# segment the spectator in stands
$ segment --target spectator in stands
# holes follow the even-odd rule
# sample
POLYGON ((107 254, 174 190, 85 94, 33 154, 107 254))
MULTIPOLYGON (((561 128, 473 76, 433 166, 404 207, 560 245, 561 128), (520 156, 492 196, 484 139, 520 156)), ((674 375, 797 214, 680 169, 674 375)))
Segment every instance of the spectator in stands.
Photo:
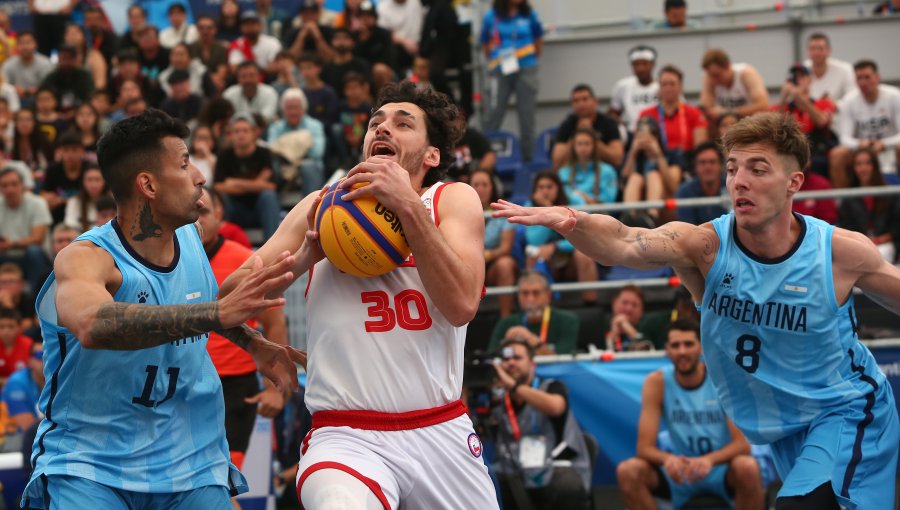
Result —
POLYGON ((28 289, 23 270, 19 265, 13 262, 5 262, 0 265, 0 308, 12 309, 18 312, 18 325, 26 335, 40 338, 39 328, 36 332, 37 325, 35 307, 35 297, 39 289, 28 289), (35 331, 37 335, 31 335, 35 331))
POLYGON ((236 113, 259 114, 264 118, 267 123, 272 121, 276 115, 278 100, 278 93, 270 85, 259 82, 259 69, 253 61, 248 60, 240 63, 237 69, 237 84, 231 86, 224 91, 223 97, 232 104, 236 113))
MULTIPOLYGON (((405 51, 402 45, 396 41, 397 37, 404 37, 380 25, 378 12, 371 1, 365 0, 360 4, 359 13, 361 24, 358 30, 354 31, 356 41, 354 54, 372 64, 372 77, 375 87, 376 93, 384 84, 395 80, 395 76, 405 76, 405 70, 410 67, 412 59, 405 51)), ((383 0, 379 5, 379 9, 388 4, 394 0, 383 0)), ((420 0, 404 0, 406 5, 410 5, 414 1, 417 5, 420 0)))
POLYGON ((103 55, 96 49, 88 45, 88 35, 85 28, 78 24, 74 23, 70 23, 66 25, 63 42, 76 48, 76 65, 81 68, 88 70, 92 76, 95 89, 105 89, 107 86, 107 78, 109 74, 109 67, 103 55))
POLYGON ((144 98, 139 84, 133 80, 124 80, 121 85, 118 92, 118 99, 114 107, 116 109, 110 113, 110 118, 111 122, 116 122, 123 119, 127 116, 126 109, 126 105, 135 100, 144 98))
POLYGON ((791 114, 797 122, 802 131, 808 135, 817 130, 828 129, 836 109, 834 102, 828 96, 820 99, 811 99, 810 88, 812 81, 810 69, 802 65, 793 65, 789 70, 787 79, 781 88, 779 102, 771 107, 771 111, 778 111, 791 114))
POLYGON ((278 39, 282 39, 286 34, 290 18, 289 13, 279 7, 273 6, 272 0, 255 0, 255 11, 259 14, 262 26, 263 33, 270 35, 278 39))
POLYGON ((191 44, 197 41, 199 37, 197 27, 187 21, 187 13, 184 5, 179 2, 175 2, 168 7, 167 14, 170 26, 162 30, 159 35, 160 44, 165 48, 171 49, 178 44, 191 44))
POLYGON ((737 123, 741 118, 736 112, 726 112, 720 115, 715 124, 716 128, 716 140, 720 141, 730 127, 737 123))
POLYGON ((118 53, 118 66, 115 74, 110 81, 109 90, 111 102, 114 104, 113 110, 123 109, 125 101, 138 96, 134 95, 128 97, 122 98, 123 91, 125 82, 132 81, 137 85, 141 96, 156 94, 160 96, 163 92, 150 81, 146 76, 142 74, 140 60, 136 49, 126 49, 118 53))
MULTIPOLYGON (((380 0, 377 5, 377 19, 378 25, 391 31, 393 42, 399 49, 397 56, 397 65, 401 73, 410 67, 414 57, 418 55, 423 23, 425 14, 420 0, 380 0)), ((365 25, 366 7, 367 3, 371 6, 371 0, 365 0, 361 5, 360 10, 361 20, 365 25)))
POLYGON ((6 154, 0 149, 0 169, 5 168, 10 168, 16 170, 22 178, 25 190, 29 192, 35 190, 36 186, 35 176, 31 172, 29 167, 23 161, 10 160, 6 159, 6 154))
MULTIPOLYGON (((813 216, 831 224, 836 224, 838 217, 837 205, 834 199, 828 198, 821 198, 817 199, 809 198, 801 200, 795 200, 792 205, 792 211, 809 216, 813 216)), ((800 192, 811 191, 823 191, 833 189, 831 184, 827 178, 815 172, 811 171, 809 165, 804 171, 804 182, 799 190, 800 192)))
POLYGON ((286 32, 285 45, 294 57, 299 59, 301 55, 311 53, 324 60, 333 58, 333 50, 330 44, 334 29, 327 25, 320 23, 319 18, 321 9, 316 0, 301 0, 297 17, 293 20, 291 32, 286 32))
POLYGON ((172 94, 172 90, 168 82, 169 77, 177 70, 183 71, 188 73, 189 85, 189 92, 202 97, 204 90, 204 80, 207 70, 206 66, 198 60, 191 58, 190 51, 187 45, 183 43, 177 43, 171 48, 169 58, 169 66, 160 73, 159 78, 160 87, 169 98, 172 94))
MULTIPOLYGON (((660 200, 673 196, 681 183, 682 170, 678 165, 669 165, 662 143, 660 126, 652 116, 639 119, 638 127, 623 167, 621 176, 624 183, 623 202, 639 202, 645 199, 649 201, 660 200)), ((647 213, 655 224, 661 220, 659 209, 648 209, 647 213)))
POLYGON ((494 0, 492 8, 485 13, 480 40, 488 64, 489 78, 492 95, 485 129, 492 131, 500 130, 510 96, 515 94, 522 152, 525 160, 530 160, 533 152, 535 114, 538 89, 538 60, 542 51, 543 28, 536 12, 526 0, 494 0))
POLYGON ((198 119, 198 125, 208 126, 212 133, 214 141, 217 146, 227 143, 226 137, 228 124, 235 112, 234 106, 226 99, 220 97, 208 100, 204 106, 198 119))
POLYGON ((571 146, 570 156, 566 164, 558 170, 560 179, 564 184, 570 202, 580 200, 588 204, 612 203, 617 200, 619 192, 618 177, 614 168, 610 165, 600 160, 596 147, 598 139, 597 133, 592 129, 583 127, 576 130, 571 146))
MULTIPOLYGON (((61 223, 53 227, 51 235, 51 251, 52 257, 55 261, 55 258, 61 250, 73 242, 80 235, 81 231, 68 226, 63 223, 61 223)), ((115 209, 115 204, 112 208, 115 209)))
POLYGON ((119 50, 138 49, 139 34, 147 24, 147 17, 145 9, 140 4, 131 4, 127 11, 128 24, 129 28, 123 35, 120 40, 119 50))
MULTIPOLYGON (((716 197, 722 197, 727 195, 725 184, 724 162, 721 150, 716 142, 707 141, 697 146, 693 158, 693 178, 683 183, 676 194, 677 199, 716 197)), ((680 205, 677 208, 677 220, 698 225, 711 221, 728 212, 721 204, 694 207, 688 207, 680 205)))
POLYGON ((263 230, 264 240, 269 238, 275 231, 280 221, 280 204, 276 189, 276 181, 272 166, 272 156, 270 150, 257 144, 259 128, 251 115, 244 113, 236 113, 229 123, 229 129, 232 145, 220 152, 217 158, 214 183, 214 187, 225 199, 226 217, 245 228, 260 226, 263 230))
POLYGON ((217 39, 217 26, 214 18, 208 15, 201 15, 196 18, 196 26, 198 34, 198 39, 194 42, 188 45, 191 58, 196 59, 208 69, 212 70, 217 69, 219 65, 227 63, 227 48, 221 41, 217 39))
MULTIPOLYGON (((192 91, 191 78, 188 72, 179 68, 168 75, 166 87, 170 90, 169 97, 160 105, 160 109, 171 116, 182 120, 190 126, 195 125, 203 105, 203 98, 199 94, 192 91)), ((175 48, 183 48, 183 46, 178 46, 175 48)), ((174 53, 179 50, 173 50, 174 53)))
POLYGON ((56 146, 59 159, 48 167, 40 193, 42 198, 46 201, 52 213, 54 224, 63 221, 67 201, 78 192, 81 186, 83 172, 89 166, 94 166, 85 160, 85 151, 80 136, 72 131, 68 131, 60 137, 56 146))
POLYGON ((722 114, 732 111, 741 116, 746 116, 769 109, 769 98, 763 79, 755 68, 745 63, 731 63, 729 56, 722 49, 714 48, 705 52, 701 66, 705 70, 700 98, 700 104, 711 121, 716 121, 722 114))
MULTIPOLYGON (((597 281, 598 276, 596 264, 584 254, 575 250, 569 241, 553 230, 540 226, 530 226, 525 229, 525 264, 528 269, 539 268, 555 279, 561 278, 583 282, 597 281)), ((584 205, 583 201, 577 195, 570 201, 556 172, 550 170, 540 172, 535 176, 529 205, 547 207, 551 206, 584 205)), ((587 290, 582 292, 582 298, 586 306, 597 302, 597 291, 587 290)))
POLYGON ((77 49, 73 46, 67 44, 59 47, 57 67, 47 75, 42 83, 41 88, 50 88, 58 100, 58 108, 62 117, 70 118, 76 106, 82 102, 88 102, 94 89, 94 81, 89 71, 79 67, 77 61, 77 49))
POLYGON ((104 195, 99 198, 96 203, 97 214, 97 218, 95 226, 101 226, 107 223, 117 216, 117 205, 114 198, 108 195, 104 195))
POLYGON ((337 93, 332 87, 324 82, 321 77, 323 66, 323 60, 316 54, 304 53, 298 59, 299 70, 304 82, 303 91, 307 98, 309 107, 308 114, 322 123, 327 133, 331 133, 332 126, 337 123, 340 104, 337 93))
POLYGON ((363 139, 367 130, 372 108, 369 102, 369 82, 361 75, 353 71, 345 75, 343 89, 345 98, 341 103, 339 109, 339 123, 333 127, 337 132, 334 137, 337 142, 337 148, 342 164, 348 169, 360 161, 362 144, 363 139))
POLYGON ((469 182, 471 173, 477 170, 483 170, 493 175, 497 159, 489 140, 479 131, 470 125, 454 148, 455 159, 448 169, 448 178, 458 181, 469 182))
POLYGON ((285 90, 292 88, 299 88, 303 82, 302 78, 292 55, 289 51, 283 50, 276 55, 274 66, 275 74, 270 83, 275 90, 279 97, 283 94, 285 90))
POLYGON ((18 171, 12 168, 7 167, 0 169, 0 226, 0 262, 14 262, 22 268, 31 289, 39 289, 42 283, 41 279, 48 271, 50 263, 43 248, 52 219, 46 200, 25 190, 22 178, 18 171))
POLYGON ((559 126, 552 152, 552 159, 555 169, 564 165, 571 152, 571 141, 577 128, 590 128, 599 134, 596 149, 599 158, 615 167, 622 164, 624 156, 624 146, 615 121, 602 113, 598 109, 599 103, 592 88, 585 84, 578 84, 572 89, 571 96, 572 111, 559 126))
POLYGON ((574 352, 578 339, 580 323, 577 315, 570 311, 557 307, 551 306, 552 292, 547 277, 539 271, 525 270, 519 276, 517 285, 518 291, 517 296, 520 313, 505 316, 494 327, 488 349, 493 351, 500 347, 504 339, 520 338, 526 341, 531 348, 542 354, 566 354, 574 352))
POLYGON ((148 106, 146 100, 142 97, 138 97, 128 101, 125 105, 124 110, 123 110, 126 117, 131 117, 136 116, 142 113, 147 110, 148 106))
POLYGON ((18 34, 17 47, 19 53, 5 60, 0 71, 4 81, 13 86, 23 105, 32 106, 38 88, 54 67, 49 58, 40 53, 36 52, 36 40, 33 32, 23 31, 18 34))
POLYGON ((359 8, 363 0, 344 0, 344 9, 338 13, 333 22, 334 29, 345 29, 351 31, 358 30, 361 23, 359 16, 359 8))
POLYGON ((500 494, 507 508, 525 492, 537 509, 557 508, 571 510, 586 510, 590 508, 588 493, 590 489, 591 459, 582 431, 571 409, 566 386, 559 380, 539 378, 535 375, 534 347, 512 335, 502 343, 502 362, 494 365, 497 373, 497 386, 504 390, 504 405, 494 407, 493 417, 498 424, 496 438, 496 460, 492 465, 498 474, 500 494), (565 465, 554 461, 567 461, 565 465))
POLYGON ((33 340, 27 336, 23 334, 20 322, 20 314, 16 309, 0 305, 0 387, 4 386, 11 374, 25 366, 33 340))
POLYGON ((648 328, 645 319, 645 300, 643 292, 637 287, 633 285, 626 285, 617 292, 612 301, 611 308, 611 318, 608 330, 605 334, 605 349, 618 352, 623 351, 652 350, 656 342, 648 328))
POLYGON ((831 183, 836 188, 845 187, 849 181, 848 169, 853 151, 860 148, 871 148, 878 154, 882 171, 886 174, 897 174, 898 153, 900 153, 900 89, 889 85, 881 84, 877 64, 870 60, 862 60, 855 63, 854 67, 858 89, 848 94, 839 104, 838 131, 840 145, 832 150, 829 157, 831 183))
POLYGON ((71 227, 83 231, 89 230, 96 224, 97 212, 96 203, 100 197, 109 194, 109 188, 98 167, 87 167, 83 173, 81 186, 77 194, 70 198, 66 203, 64 223, 71 227))
POLYGON ((228 64, 235 69, 243 62, 254 62, 262 74, 260 76, 275 74, 274 63, 276 55, 282 50, 281 42, 273 36, 262 33, 262 22, 257 12, 251 10, 243 12, 240 17, 240 29, 242 35, 231 43, 228 49, 228 64))
POLYGON ((370 75, 371 68, 370 63, 355 55, 354 56, 355 42, 350 31, 339 27, 334 33, 332 40, 332 46, 334 54, 331 60, 326 63, 322 71, 322 80, 329 85, 344 98, 344 80, 347 73, 354 72, 366 78, 370 75))
POLYGON ((96 153, 97 143, 101 135, 99 121, 99 117, 96 111, 90 103, 82 103, 76 110, 72 125, 68 130, 80 136, 83 148, 85 149, 85 158, 92 162, 96 162, 96 153))
MULTIPOLYGON (((43 371, 43 342, 30 342, 25 352, 26 358, 23 366, 14 372, 4 386, 0 398, 5 405, 12 421, 16 426, 16 432, 21 434, 44 417, 38 406, 39 397, 45 383, 43 371)), ((16 438, 13 443, 21 443, 21 436, 12 436, 16 438)), ((11 438, 7 435, 6 442, 10 442, 11 438)))
POLYGON ((827 96, 832 101, 836 103, 845 97, 847 93, 856 88, 854 72, 850 63, 831 57, 831 51, 830 41, 827 35, 819 31, 810 35, 807 40, 807 54, 809 58, 804 61, 803 65, 810 69, 812 81, 809 92, 812 99, 819 99, 827 96))
POLYGON ((0 13, 0 66, 9 58, 16 53, 16 40, 17 36, 16 32, 12 30, 10 17, 6 10, 2 10, 0 13))
POLYGON ((669 494, 674 508, 682 508, 694 497, 701 494, 712 494, 730 501, 734 497, 736 509, 758 509, 763 507, 764 495, 759 465, 750 454, 750 446, 745 437, 727 417, 719 404, 715 389, 707 376, 705 362, 701 360, 700 327, 695 321, 676 321, 669 328, 665 351, 673 364, 650 374, 644 382, 641 400, 641 411, 638 427, 637 455, 620 463, 617 468, 617 476, 622 496, 628 508, 655 509, 654 495, 669 494), (671 451, 662 450, 657 444, 661 424, 665 425, 671 439, 671 451))
POLYGON ((271 124, 268 129, 267 140, 272 151, 278 156, 273 163, 280 180, 296 183, 298 177, 301 184, 301 193, 305 196, 322 188, 326 180, 324 161, 326 145, 326 135, 322 123, 306 114, 308 106, 307 98, 300 88, 290 88, 284 92, 280 100, 282 119, 271 124))
MULTIPOLYGON (((864 234, 876 245, 884 258, 891 263, 895 263, 897 252, 897 245, 900 239, 900 201, 895 195, 880 196, 846 197, 841 199, 837 226, 864 234)), ((871 147, 856 149, 852 158, 852 171, 850 179, 850 188, 884 186, 886 182, 881 170, 878 157, 871 147)))
POLYGON ((190 160, 200 171, 203 175, 205 180, 205 186, 211 187, 213 182, 216 164, 216 141, 209 126, 203 125, 199 125, 192 130, 190 144, 190 160))
POLYGON ((664 18, 655 22, 650 26, 654 29, 672 29, 683 30, 691 28, 696 28, 700 25, 694 20, 687 18, 687 5, 685 0, 665 0, 664 5, 664 18))
POLYGON ((97 113, 99 117, 99 124, 101 133, 103 133, 111 126, 110 115, 112 112, 112 104, 108 92, 104 90, 95 90, 89 103, 97 113))
MULTIPOLYGON (((515 237, 515 227, 502 218, 487 217, 485 221, 485 231, 484 254, 486 268, 485 275, 485 285, 492 286, 510 286, 514 284, 517 267, 515 260, 511 255, 515 237)), ((495 176, 489 170, 476 169, 469 175, 469 183, 479 196, 485 213, 491 212, 490 203, 497 201, 500 197, 498 191, 495 176)), ((512 295, 502 295, 498 297, 501 319, 512 313, 514 305, 514 299, 512 295)))
POLYGON ((49 162, 53 160, 53 153, 52 146, 47 142, 45 137, 38 131, 34 111, 25 108, 19 110, 14 116, 14 134, 10 154, 13 160, 20 161, 26 164, 35 178, 42 179, 49 162))
POLYGON ((69 19, 73 9, 79 4, 78 0, 28 0, 28 10, 32 13, 33 27, 37 39, 38 49, 42 54, 48 56, 59 47, 62 41, 65 26, 69 19))
POLYGON ((629 50, 628 57, 634 74, 617 81, 611 93, 609 114, 625 127, 628 133, 634 133, 639 115, 645 108, 658 103, 659 84, 654 80, 653 71, 655 64, 657 53, 654 48, 644 45, 640 45, 629 50))
MULTIPOLYGON (((159 76, 161 72, 169 66, 169 50, 160 45, 158 29, 156 26, 147 24, 141 31, 138 38, 138 55, 141 73, 148 79, 153 91, 161 91, 159 84, 159 76)), ((163 93, 156 93, 152 94, 148 92, 144 97, 156 104, 162 99, 163 93)))
POLYGON ((237 0, 223 0, 220 5, 219 14, 217 24, 217 32, 220 39, 230 43, 241 37, 240 20, 241 8, 237 0))
POLYGON ((653 117, 660 127, 662 145, 666 153, 667 160, 670 165, 675 165, 682 169, 686 169, 688 156, 695 147, 708 139, 709 128, 705 115, 696 107, 682 101, 683 93, 683 73, 676 66, 668 65, 662 68, 659 73, 659 103, 649 107, 640 112, 639 117, 653 117))
POLYGON ((113 60, 118 49, 119 42, 118 37, 114 32, 109 29, 109 23, 103 11, 99 6, 85 3, 81 6, 84 14, 84 26, 90 36, 91 46, 98 51, 103 57, 107 65, 107 69, 112 69, 113 60))
POLYGON ((896 0, 887 0, 877 5, 873 10, 873 14, 878 15, 891 15, 897 12, 900 12, 900 1, 896 0))

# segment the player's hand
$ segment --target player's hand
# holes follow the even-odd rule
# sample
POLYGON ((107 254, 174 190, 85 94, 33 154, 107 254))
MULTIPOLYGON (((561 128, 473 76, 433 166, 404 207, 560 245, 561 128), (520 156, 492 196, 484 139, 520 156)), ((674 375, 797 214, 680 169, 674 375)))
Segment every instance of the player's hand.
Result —
POLYGON ((315 225, 317 211, 328 188, 326 185, 312 204, 307 214, 307 230, 303 244, 297 254, 298 263, 308 263, 307 267, 311 267, 325 257, 319 241, 319 234, 315 225))
POLYGON ((386 208, 397 213, 407 205, 416 204, 421 208, 421 199, 410 184, 410 172, 395 161, 383 156, 373 156, 358 164, 349 171, 346 179, 341 182, 340 188, 352 190, 343 196, 343 200, 348 201, 367 196, 375 197, 386 208), (351 188, 358 183, 369 183, 364 187, 353 189, 351 188))
POLYGON ((578 220, 576 215, 568 209, 563 207, 524 207, 501 199, 491 204, 491 208, 494 209, 493 216, 506 218, 509 222, 528 226, 539 225, 550 228, 562 234, 570 233, 575 227, 578 220))
POLYGON ((495 362, 493 365, 498 377, 498 382, 501 387, 507 390, 511 389, 516 385, 516 380, 508 373, 503 369, 500 362, 495 362))
POLYGON ((663 468, 668 476, 677 484, 684 484, 686 480, 685 473, 686 459, 682 456, 672 455, 668 457, 663 465, 663 468))
POLYGON ((685 475, 687 483, 695 483, 705 478, 710 471, 713 465, 711 461, 706 456, 699 457, 687 458, 685 465, 685 475))
POLYGON ((279 296, 273 297, 267 295, 273 290, 280 287, 286 287, 292 279, 293 275, 290 269, 295 262, 295 257, 291 256, 288 252, 284 252, 267 267, 263 267, 262 261, 256 254, 251 258, 252 264, 250 272, 229 294, 218 301, 219 318, 223 329, 238 326, 266 309, 285 305, 285 299, 279 296))
POLYGON ((524 326, 520 325, 516 325, 511 327, 507 330, 505 334, 505 338, 522 338, 527 340, 532 346, 536 346, 538 342, 539 338, 524 326))
POLYGON ((285 391, 289 389, 294 393, 299 387, 298 380, 297 363, 306 368, 307 358, 306 352, 298 350, 286 345, 277 344, 262 338, 256 338, 249 345, 247 349, 261 374, 271 381, 278 391, 285 391))
POLYGON ((245 403, 250 404, 258 404, 257 413, 262 416, 268 418, 273 418, 279 414, 284 407, 285 403, 285 395, 273 386, 269 386, 262 391, 255 395, 244 399, 245 403))

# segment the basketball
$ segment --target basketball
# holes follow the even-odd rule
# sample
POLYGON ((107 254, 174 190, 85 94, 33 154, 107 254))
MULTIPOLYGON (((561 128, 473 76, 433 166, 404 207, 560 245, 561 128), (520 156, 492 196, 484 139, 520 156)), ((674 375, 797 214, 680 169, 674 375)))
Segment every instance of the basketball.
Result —
MULTIPOLYGON (((316 213, 315 225, 323 251, 330 262, 347 274, 364 277, 378 276, 388 273, 403 263, 409 255, 411 251, 408 245, 398 216, 378 202, 374 197, 365 197, 350 201, 345 201, 340 198, 350 190, 338 189, 339 181, 328 188, 316 213)), ((354 186, 354 190, 367 184, 361 183, 354 186)))

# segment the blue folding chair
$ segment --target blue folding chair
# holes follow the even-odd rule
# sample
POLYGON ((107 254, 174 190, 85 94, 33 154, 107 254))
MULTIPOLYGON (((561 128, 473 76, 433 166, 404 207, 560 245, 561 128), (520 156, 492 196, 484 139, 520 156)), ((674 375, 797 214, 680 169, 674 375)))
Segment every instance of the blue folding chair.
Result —
POLYGON ((482 134, 490 141, 492 150, 496 155, 497 160, 496 165, 496 171, 498 176, 505 180, 510 180, 523 168, 523 158, 521 152, 521 146, 518 137, 512 133, 505 131, 487 131, 482 134))
POLYGON ((545 162, 547 167, 552 167, 552 148, 555 141, 558 129, 557 127, 553 127, 541 131, 538 135, 533 146, 532 162, 545 162))

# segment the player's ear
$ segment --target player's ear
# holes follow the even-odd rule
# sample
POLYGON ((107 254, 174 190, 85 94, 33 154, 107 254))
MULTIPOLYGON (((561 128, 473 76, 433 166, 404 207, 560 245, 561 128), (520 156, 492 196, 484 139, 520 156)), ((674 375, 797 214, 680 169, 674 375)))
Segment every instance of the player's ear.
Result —
POLYGON ((430 168, 434 168, 438 166, 440 162, 441 157, 439 149, 433 146, 429 146, 426 151, 424 162, 425 165, 430 168))
POLYGON ((805 174, 801 171, 795 171, 790 173, 789 179, 788 190, 789 196, 793 196, 795 193, 799 192, 805 180, 805 174))
POLYGON ((158 192, 158 185, 155 181, 153 174, 149 172, 143 171, 144 172, 139 172, 135 178, 139 195, 148 199, 155 198, 155 196, 158 192))

